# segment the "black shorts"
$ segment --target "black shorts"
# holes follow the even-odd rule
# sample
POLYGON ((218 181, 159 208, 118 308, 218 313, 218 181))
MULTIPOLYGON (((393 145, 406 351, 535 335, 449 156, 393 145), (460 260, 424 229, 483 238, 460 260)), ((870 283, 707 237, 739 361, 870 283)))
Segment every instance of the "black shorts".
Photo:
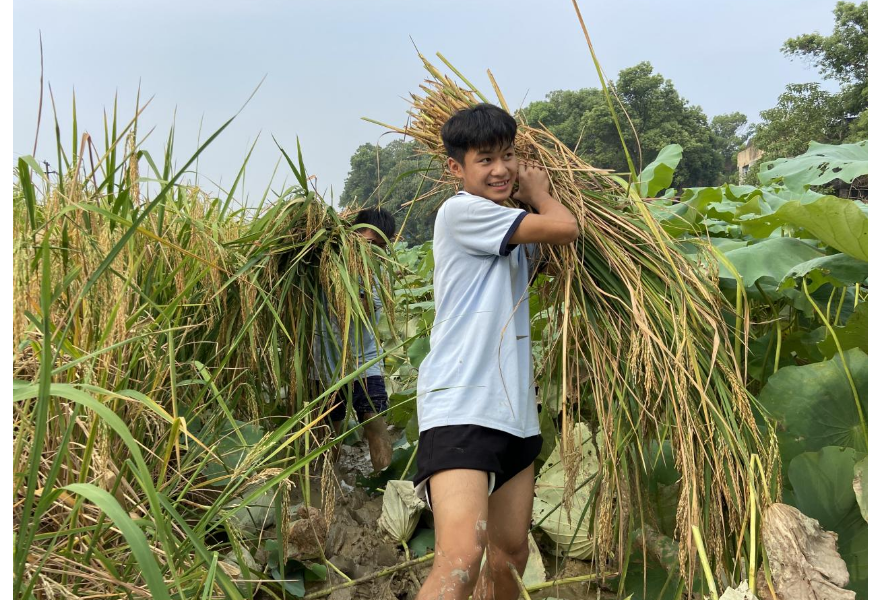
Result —
POLYGON ((329 415, 332 421, 340 421, 345 420, 348 400, 351 396, 353 409, 360 421, 366 413, 380 413, 388 409, 388 398, 383 376, 371 376, 362 379, 358 379, 337 391, 332 398, 332 403, 339 402, 329 415))
POLYGON ((540 435, 523 438, 498 430, 475 425, 454 425, 428 429, 420 434, 416 460, 417 464, 417 472, 414 478, 414 484, 418 485, 440 471, 452 469, 470 469, 484 471, 495 476, 491 493, 501 488, 505 483, 534 462, 542 449, 542 439, 540 435))

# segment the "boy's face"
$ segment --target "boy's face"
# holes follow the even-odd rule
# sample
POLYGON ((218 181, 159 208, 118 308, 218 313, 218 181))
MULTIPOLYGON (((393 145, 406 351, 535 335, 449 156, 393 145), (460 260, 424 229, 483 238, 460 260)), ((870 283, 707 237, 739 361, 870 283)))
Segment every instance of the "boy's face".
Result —
POLYGON ((506 147, 488 150, 481 150, 471 149, 467 151, 461 164, 452 158, 448 158, 448 167, 452 174, 463 181, 463 189, 468 193, 486 198, 498 204, 505 202, 510 196, 517 176, 518 164, 513 147, 510 143, 506 147))
POLYGON ((374 230, 366 227, 362 227, 356 231, 365 238, 370 243, 382 249, 386 249, 386 240, 378 233, 374 230))

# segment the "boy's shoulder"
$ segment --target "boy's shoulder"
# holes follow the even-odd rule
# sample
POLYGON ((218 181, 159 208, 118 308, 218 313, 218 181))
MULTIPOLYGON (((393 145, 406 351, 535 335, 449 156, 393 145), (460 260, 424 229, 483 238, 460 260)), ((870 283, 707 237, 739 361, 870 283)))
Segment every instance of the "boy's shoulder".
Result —
POLYGON ((447 207, 466 204, 480 197, 475 196, 464 191, 459 191, 444 201, 441 208, 443 209, 447 207))
POLYGON ((462 216, 472 207, 476 205, 482 206, 486 204, 495 205, 494 201, 464 191, 460 191, 455 194, 444 201, 439 209, 439 213, 450 213, 458 216, 462 216))

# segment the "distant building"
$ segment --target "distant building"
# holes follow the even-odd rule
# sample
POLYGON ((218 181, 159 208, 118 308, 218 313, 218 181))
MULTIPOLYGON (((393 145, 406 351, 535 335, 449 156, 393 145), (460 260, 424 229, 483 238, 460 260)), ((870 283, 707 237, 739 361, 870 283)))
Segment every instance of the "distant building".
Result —
POLYGON ((749 140, 744 150, 740 151, 737 155, 737 164, 739 180, 739 184, 743 183, 746 176, 750 168, 760 160, 763 155, 763 151, 753 146, 752 140, 749 140))

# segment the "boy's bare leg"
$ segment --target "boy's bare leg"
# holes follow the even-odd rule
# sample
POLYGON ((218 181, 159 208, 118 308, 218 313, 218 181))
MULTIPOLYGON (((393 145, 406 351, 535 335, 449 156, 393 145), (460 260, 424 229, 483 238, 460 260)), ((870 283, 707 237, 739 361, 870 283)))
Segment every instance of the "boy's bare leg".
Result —
POLYGON ((436 539, 435 555, 431 572, 420 589, 417 600, 466 600, 473 590, 478 577, 481 561, 487 541, 488 477, 486 472, 474 470, 453 469, 437 473, 430 478, 431 503, 434 516, 436 539))
MULTIPOLYGON (((391 439, 389 435, 387 425, 383 417, 379 417, 364 424, 365 436, 368 443, 371 461, 375 472, 379 472, 388 467, 392 459, 392 450, 391 439)), ((376 413, 368 412, 362 415, 361 420, 366 421, 374 417, 376 413)))
POLYGON ((480 574, 474 596, 474 600, 513 600, 518 597, 519 590, 509 568, 509 564, 515 565, 520 575, 524 572, 529 554, 528 537, 532 515, 534 484, 534 466, 530 465, 510 480, 489 498, 487 560, 480 574))

